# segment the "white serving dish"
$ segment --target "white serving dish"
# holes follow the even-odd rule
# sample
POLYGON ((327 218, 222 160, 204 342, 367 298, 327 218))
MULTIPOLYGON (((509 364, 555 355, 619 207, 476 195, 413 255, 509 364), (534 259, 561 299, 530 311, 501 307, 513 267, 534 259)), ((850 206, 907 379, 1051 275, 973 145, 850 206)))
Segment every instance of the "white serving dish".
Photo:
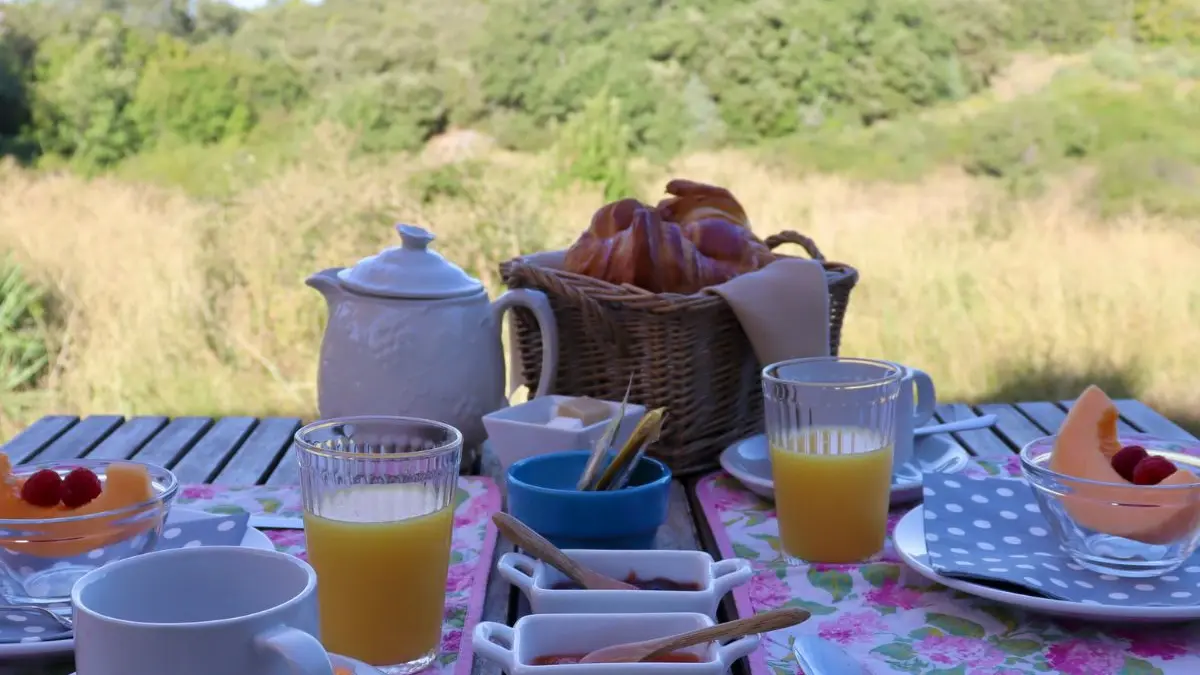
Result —
MULTIPOLYGON (((557 405, 578 397, 547 395, 495 411, 482 417, 492 449, 505 471, 512 463, 528 457, 561 451, 578 450, 591 450, 594 443, 601 438, 609 421, 620 409, 620 402, 604 401, 611 411, 610 418, 579 429, 568 429, 545 426, 553 417, 557 405)), ((621 427, 613 446, 620 449, 646 411, 643 405, 626 404, 621 427)))
POLYGON ((512 627, 492 622, 482 622, 476 625, 472 639, 475 654, 499 664, 508 675, 622 675, 724 675, 734 662, 752 652, 760 642, 760 635, 746 636, 724 645, 712 643, 681 650, 701 657, 699 663, 655 663, 581 664, 534 666, 531 662, 540 657, 555 655, 583 655, 603 647, 670 636, 715 625, 710 617, 694 613, 608 614, 529 615, 522 618, 512 627))
POLYGON ((689 591, 667 590, 585 590, 553 589, 554 585, 567 581, 566 577, 553 567, 520 553, 510 552, 503 555, 497 565, 500 575, 522 591, 528 600, 534 614, 573 614, 577 613, 608 614, 678 612, 702 614, 714 620, 719 602, 732 589, 748 582, 753 574, 749 561, 739 558, 715 561, 708 553, 697 551, 655 550, 572 550, 564 551, 568 556, 593 570, 620 580, 626 579, 631 573, 640 579, 666 578, 676 582, 698 584, 701 590, 689 591))

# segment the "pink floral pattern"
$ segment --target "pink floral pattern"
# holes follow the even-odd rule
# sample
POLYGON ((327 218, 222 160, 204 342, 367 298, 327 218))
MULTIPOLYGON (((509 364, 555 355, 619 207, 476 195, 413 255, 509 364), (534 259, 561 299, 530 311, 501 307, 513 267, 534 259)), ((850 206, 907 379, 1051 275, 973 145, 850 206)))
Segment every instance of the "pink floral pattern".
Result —
MULTIPOLYGON (((472 631, 480 616, 496 538, 490 516, 501 508, 501 494, 492 480, 483 477, 463 476, 459 480, 450 566, 446 586, 446 602, 441 646, 435 666, 424 672, 439 675, 465 675, 470 672, 473 660, 469 640, 464 644, 462 636, 472 631)), ((301 516, 303 511, 299 488, 295 486, 233 486, 189 485, 182 488, 175 504, 216 513, 268 513, 285 516, 301 516)), ((306 559, 304 531, 294 530, 270 530, 265 533, 278 550, 306 559)))
MULTIPOLYGON (((796 628, 769 634, 750 660, 752 675, 796 675, 797 670, 788 635, 811 634, 839 643, 877 675, 1029 675, 1049 673, 1068 675, 1190 675, 1200 672, 1200 635, 1193 625, 1112 625, 1059 621, 935 586, 905 569, 889 543, 876 558, 859 565, 787 565, 782 557, 773 507, 755 496, 722 471, 702 478, 697 487, 698 496, 723 556, 749 558, 756 572, 749 583, 733 592, 741 616, 784 606, 807 608, 814 616, 796 628)), ((969 475, 1021 475, 1016 457, 997 461, 976 460, 963 472, 969 475)), ((1194 454, 1200 453, 1198 443, 1173 449, 1194 454)), ((889 518, 889 533, 906 509, 900 509, 889 518)))

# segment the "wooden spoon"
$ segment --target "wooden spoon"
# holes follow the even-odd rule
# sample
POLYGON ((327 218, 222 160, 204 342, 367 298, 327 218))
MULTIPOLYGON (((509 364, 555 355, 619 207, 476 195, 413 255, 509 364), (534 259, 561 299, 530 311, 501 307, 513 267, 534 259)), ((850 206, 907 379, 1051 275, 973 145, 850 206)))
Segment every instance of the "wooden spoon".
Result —
POLYGON ((785 608, 762 613, 750 618, 737 620, 673 636, 646 641, 610 646, 590 652, 581 659, 579 663, 598 663, 639 662, 658 656, 662 656, 684 648, 728 638, 739 638, 751 634, 773 631, 802 623, 810 617, 810 612, 797 608, 785 608))
POLYGON ((494 523, 502 534, 536 558, 556 568, 569 578, 589 590, 639 590, 637 587, 611 578, 587 568, 569 557, 550 542, 521 522, 505 512, 497 512, 491 517, 494 523))

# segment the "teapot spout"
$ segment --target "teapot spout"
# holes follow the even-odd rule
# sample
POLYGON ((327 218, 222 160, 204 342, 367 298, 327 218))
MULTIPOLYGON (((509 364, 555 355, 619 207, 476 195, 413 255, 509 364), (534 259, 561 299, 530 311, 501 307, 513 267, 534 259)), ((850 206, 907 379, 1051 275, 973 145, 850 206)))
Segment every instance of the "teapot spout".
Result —
POLYGON ((345 293, 337 274, 342 268, 330 268, 314 274, 307 278, 305 284, 319 291, 331 308, 338 299, 345 293))

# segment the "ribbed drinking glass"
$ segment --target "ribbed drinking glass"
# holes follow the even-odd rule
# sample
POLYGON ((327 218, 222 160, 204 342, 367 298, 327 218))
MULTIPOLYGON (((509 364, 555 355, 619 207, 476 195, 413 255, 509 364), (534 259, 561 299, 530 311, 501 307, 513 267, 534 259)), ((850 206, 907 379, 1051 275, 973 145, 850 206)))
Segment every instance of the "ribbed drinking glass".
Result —
POLYGON ((308 559, 317 572, 322 641, 329 651, 359 659, 393 675, 411 673, 427 667, 436 658, 441 634, 462 437, 456 428, 439 422, 414 418, 374 416, 338 418, 316 422, 299 430, 295 438, 303 496, 308 559))
POLYGON ((824 563, 845 563, 863 560, 880 551, 884 543, 892 477, 894 423, 902 371, 893 363, 857 358, 821 357, 790 360, 770 365, 763 372, 765 421, 774 482, 777 516, 784 553, 795 560, 824 563))

